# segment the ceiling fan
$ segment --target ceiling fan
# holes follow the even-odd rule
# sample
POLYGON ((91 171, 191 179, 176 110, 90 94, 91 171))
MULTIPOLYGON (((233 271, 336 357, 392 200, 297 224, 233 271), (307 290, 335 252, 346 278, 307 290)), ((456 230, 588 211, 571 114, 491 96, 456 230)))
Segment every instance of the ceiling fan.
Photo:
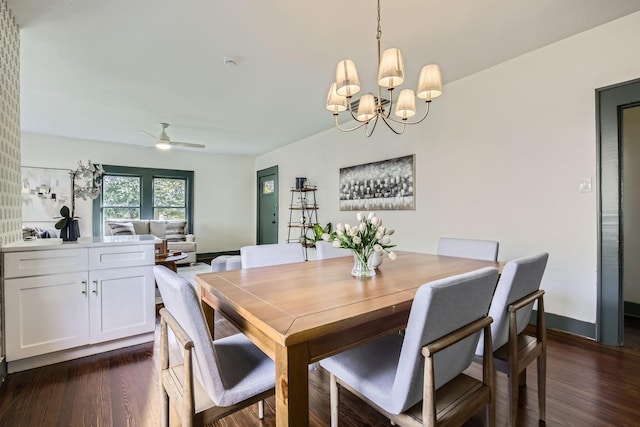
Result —
POLYGON ((155 145, 158 149, 168 150, 173 146, 181 146, 193 148, 205 148, 205 145, 185 142, 172 141, 168 135, 167 136, 166 130, 169 126, 169 123, 159 123, 162 127, 161 134, 157 136, 145 131, 140 131, 152 137, 156 140, 155 145))

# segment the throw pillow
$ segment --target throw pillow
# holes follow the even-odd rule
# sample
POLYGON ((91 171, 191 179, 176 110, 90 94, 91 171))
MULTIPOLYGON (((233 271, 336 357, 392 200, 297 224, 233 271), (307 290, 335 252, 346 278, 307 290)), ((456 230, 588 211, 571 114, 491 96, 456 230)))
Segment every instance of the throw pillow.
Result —
POLYGON ((110 228, 112 236, 123 235, 135 235, 134 225, 130 222, 109 222, 108 225, 110 228))
POLYGON ((167 221, 165 224, 165 238, 170 242, 181 241, 185 241, 186 229, 186 225, 187 225, 186 221, 167 221))

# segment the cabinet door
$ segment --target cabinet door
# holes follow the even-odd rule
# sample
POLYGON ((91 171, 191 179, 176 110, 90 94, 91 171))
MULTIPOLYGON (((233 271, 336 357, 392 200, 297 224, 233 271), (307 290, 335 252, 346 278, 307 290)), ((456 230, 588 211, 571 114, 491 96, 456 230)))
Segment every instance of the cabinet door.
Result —
POLYGON ((60 274, 25 278, 9 279, 4 280, 5 292, 6 349, 7 362, 88 344, 89 340, 89 319, 87 289, 87 272, 82 273, 60 274))
POLYGON ((130 336, 154 331, 155 325, 155 283, 152 266, 103 270, 90 271, 89 295, 90 303, 90 343, 92 344, 130 336))

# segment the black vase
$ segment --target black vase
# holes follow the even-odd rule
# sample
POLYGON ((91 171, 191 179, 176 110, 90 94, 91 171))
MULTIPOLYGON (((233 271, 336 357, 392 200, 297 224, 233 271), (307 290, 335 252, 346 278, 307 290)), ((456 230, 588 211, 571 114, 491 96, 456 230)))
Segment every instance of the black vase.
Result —
POLYGON ((63 241, 77 241, 78 237, 80 237, 79 224, 78 220, 74 219, 75 220, 68 220, 65 226, 60 231, 60 235, 63 241))

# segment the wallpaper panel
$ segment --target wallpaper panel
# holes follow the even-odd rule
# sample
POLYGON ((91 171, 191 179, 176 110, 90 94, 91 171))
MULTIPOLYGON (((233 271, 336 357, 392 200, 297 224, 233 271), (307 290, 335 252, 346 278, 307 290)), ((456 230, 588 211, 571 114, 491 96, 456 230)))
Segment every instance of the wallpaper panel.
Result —
MULTIPOLYGON (((0 0, 0 243, 4 245, 21 239, 20 152, 19 57, 19 29, 11 11, 8 7, 7 0, 0 0)), ((4 330, 2 308, 3 294, 0 286, 0 361, 4 355, 4 339, 2 335, 4 330)))

